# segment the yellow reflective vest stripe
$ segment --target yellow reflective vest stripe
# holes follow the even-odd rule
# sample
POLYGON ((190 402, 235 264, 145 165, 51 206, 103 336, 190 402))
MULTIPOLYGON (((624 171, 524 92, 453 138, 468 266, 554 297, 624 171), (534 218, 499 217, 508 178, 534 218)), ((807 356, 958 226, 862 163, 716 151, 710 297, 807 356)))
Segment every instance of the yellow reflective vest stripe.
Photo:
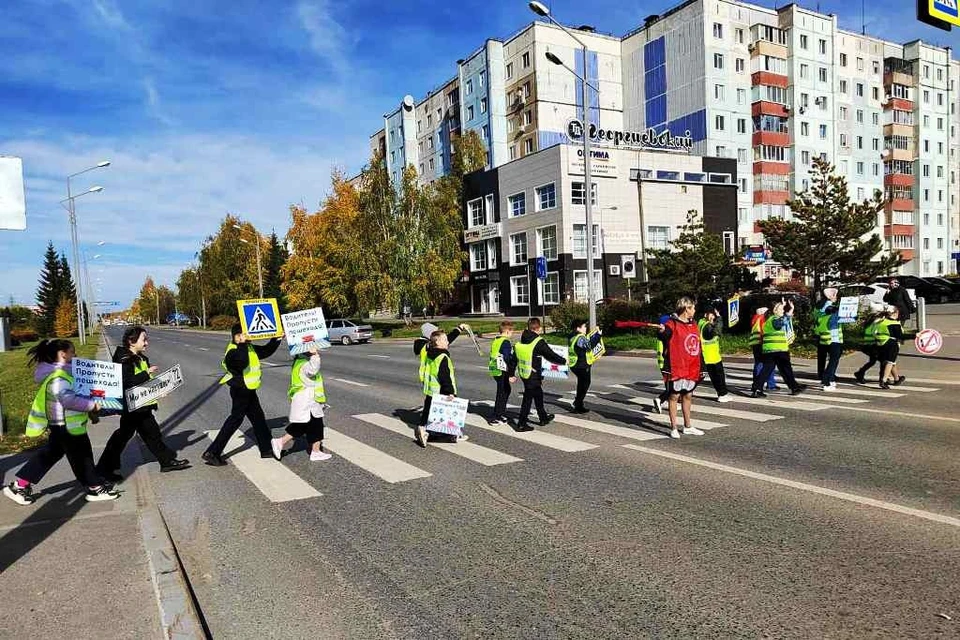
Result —
MULTIPOLYGON (((24 435, 31 437, 37 437, 43 434, 49 427, 49 423, 46 413, 47 388, 49 383, 56 378, 61 378, 65 380, 72 386, 74 382, 74 377, 62 370, 57 368, 43 380, 31 406, 24 435)), ((72 435, 82 435, 87 432, 86 427, 88 419, 88 414, 84 412, 77 412, 64 408, 65 425, 68 432, 72 435)))
POLYGON ((504 342, 509 342, 508 338, 504 336, 498 336, 491 344, 489 357, 488 368, 489 375, 493 377, 499 377, 505 373, 499 368, 500 350, 504 342))
POLYGON ((543 340, 539 335, 535 340, 527 344, 519 343, 514 346, 518 361, 517 372, 522 379, 529 379, 533 371, 532 363, 533 353, 537 344, 543 340))
POLYGON ((701 340, 701 353, 705 364, 715 364, 721 362, 721 355, 719 337, 716 335, 709 340, 704 337, 704 328, 710 323, 705 319, 698 320, 698 327, 701 340))
MULTIPOLYGON (((306 358, 298 357, 295 361, 291 370, 290 386, 288 392, 288 397, 292 399, 297 393, 307 388, 301 375, 301 370, 308 361, 306 358)), ((325 390, 322 376, 319 371, 315 375, 310 377, 314 391, 314 400, 321 404, 326 402, 325 390)))
MULTIPOLYGON (((586 335, 578 333, 572 337, 569 345, 568 366, 571 369, 575 367, 579 360, 579 357, 576 352, 576 345, 581 337, 586 337, 586 335)), ((597 358, 589 347, 589 342, 588 347, 585 353, 586 365, 591 366, 596 362, 597 358)))
MULTIPOLYGON (((262 375, 259 358, 251 345, 247 344, 248 354, 249 360, 248 365, 243 372, 243 380, 247 389, 252 390, 258 389, 261 383, 262 375)), ((231 351, 239 347, 236 343, 231 342, 227 347, 221 365, 225 373, 221 378, 219 384, 225 384, 233 378, 226 365, 225 359, 227 354, 231 351)))
POLYGON ((431 359, 427 358, 427 369, 423 385, 423 393, 428 396, 433 396, 440 393, 439 370, 444 359, 448 360, 448 364, 454 396, 457 391, 455 374, 453 362, 446 353, 442 353, 437 358, 431 359))

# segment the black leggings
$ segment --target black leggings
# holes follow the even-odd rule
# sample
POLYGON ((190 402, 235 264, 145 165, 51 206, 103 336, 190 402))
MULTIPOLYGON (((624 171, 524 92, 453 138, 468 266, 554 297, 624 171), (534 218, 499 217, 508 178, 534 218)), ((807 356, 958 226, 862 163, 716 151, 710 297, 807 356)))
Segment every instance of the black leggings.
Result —
POLYGON ((47 444, 23 466, 17 474, 18 478, 34 484, 40 481, 56 464, 65 454, 78 482, 87 488, 102 485, 103 481, 94 468, 93 454, 90 440, 88 434, 76 435, 70 434, 64 425, 49 425, 47 444))
POLYGON ((584 408, 584 399, 590 387, 592 374, 590 366, 582 369, 574 369, 570 370, 577 376, 577 387, 576 394, 573 405, 575 409, 580 409, 584 408))
POLYGON ((311 448, 314 443, 322 442, 324 433, 324 422, 322 417, 311 416, 309 422, 303 423, 290 423, 286 429, 286 433, 295 438, 305 436, 311 448))
POLYGON ((123 413, 120 417, 120 426, 109 438, 98 463, 97 468, 100 473, 112 473, 121 467, 120 458, 125 448, 135 433, 139 434, 142 441, 162 466, 168 465, 176 458, 176 454, 164 443, 160 429, 152 411, 123 413))

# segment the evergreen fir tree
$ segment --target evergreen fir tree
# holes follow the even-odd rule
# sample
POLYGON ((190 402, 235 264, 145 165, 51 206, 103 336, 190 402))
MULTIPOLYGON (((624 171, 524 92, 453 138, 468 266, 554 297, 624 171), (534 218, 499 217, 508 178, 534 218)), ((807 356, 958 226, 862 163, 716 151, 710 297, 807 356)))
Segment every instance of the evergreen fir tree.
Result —
POLYGON ((270 298, 270 297, 277 298, 279 302, 282 298, 281 283, 281 271, 289 257, 289 253, 286 248, 285 244, 280 240, 274 230, 269 237, 269 246, 267 254, 266 266, 264 281, 264 296, 270 298))
POLYGON ((60 276, 61 272, 60 260, 52 242, 49 242, 44 257, 44 264, 40 273, 36 300, 39 307, 37 325, 38 333, 44 336, 52 335, 54 323, 62 289, 60 276))

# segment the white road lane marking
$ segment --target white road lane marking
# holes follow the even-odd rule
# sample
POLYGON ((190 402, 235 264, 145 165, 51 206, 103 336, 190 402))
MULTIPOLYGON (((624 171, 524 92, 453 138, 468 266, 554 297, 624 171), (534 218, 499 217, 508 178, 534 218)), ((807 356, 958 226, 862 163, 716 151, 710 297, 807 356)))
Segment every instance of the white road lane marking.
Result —
POLYGON ((944 416, 924 414, 906 413, 902 410, 897 411, 874 409, 859 407, 839 406, 835 409, 845 409, 878 414, 894 416, 899 418, 907 423, 912 420, 917 420, 922 419, 943 421, 960 423, 960 418, 944 416))
POLYGON ((653 449, 627 443, 623 447, 649 454, 757 480, 859 504, 874 507, 960 528, 960 519, 938 513, 916 509, 892 503, 845 492, 738 468, 666 451, 653 449))
POLYGON ((368 387, 369 385, 364 383, 356 382, 351 380, 340 378, 331 378, 334 380, 348 384, 360 387, 368 387))
POLYGON ((324 447, 355 465, 389 483, 397 483, 432 476, 430 472, 425 471, 329 428, 324 429, 324 447))
POLYGON ((367 357, 374 358, 386 359, 390 359, 392 357, 388 355, 372 354, 367 354, 367 357))
POLYGON ((467 424, 499 434, 565 452, 579 452, 597 448, 597 445, 537 430, 526 432, 517 432, 510 425, 490 426, 486 419, 476 414, 468 414, 466 420, 467 424))
MULTIPOLYGON (((698 413, 712 415, 735 418, 758 422, 766 422, 784 418, 781 415, 769 414, 758 412, 729 409, 720 406, 714 398, 702 398, 696 397, 692 408, 694 416, 698 413)), ((652 396, 648 397, 635 397, 627 398, 627 401, 642 406, 651 406, 651 400, 652 396)))
POLYGON ((198 347, 199 350, 204 351, 208 351, 211 349, 204 347, 198 347))
POLYGON ((277 367, 281 367, 285 365, 267 362, 265 362, 261 360, 261 365, 268 367, 274 368, 277 367))
POLYGON ((616 436, 632 440, 643 441, 667 438, 667 435, 657 432, 635 429, 588 420, 560 414, 555 416, 556 422, 565 424, 589 430, 616 436))
MULTIPOLYGON (((803 411, 817 411, 832 408, 829 404, 817 402, 790 400, 793 396, 778 396, 771 392, 766 398, 752 398, 734 393, 730 394, 731 403, 758 405, 768 407, 788 409, 803 411)), ((859 407, 848 407, 859 409, 859 407)))
MULTIPOLYGON (((491 466, 523 461, 522 459, 469 442, 448 443, 430 442, 429 445, 487 466, 491 466)), ((409 438, 413 439, 413 430, 409 425, 398 419, 381 414, 360 414, 353 417, 409 438)))
MULTIPOLYGON (((323 496, 322 494, 287 467, 275 459, 261 459, 257 446, 239 433, 235 433, 224 450, 226 455, 248 442, 253 445, 244 450, 229 456, 229 462, 249 480, 272 502, 282 502, 323 496)), ((210 440, 214 440, 219 432, 213 430, 205 432, 210 440)))

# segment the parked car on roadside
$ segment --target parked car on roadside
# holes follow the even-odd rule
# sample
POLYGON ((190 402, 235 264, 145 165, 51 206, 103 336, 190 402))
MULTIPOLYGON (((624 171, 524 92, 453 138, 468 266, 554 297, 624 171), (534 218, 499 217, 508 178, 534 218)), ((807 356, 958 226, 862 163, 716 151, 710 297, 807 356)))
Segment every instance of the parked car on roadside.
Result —
MULTIPOLYGON (((910 290, 914 290, 915 297, 923 297, 926 302, 930 304, 944 303, 949 302, 953 294, 952 290, 948 287, 940 283, 931 281, 929 279, 911 275, 901 275, 896 277, 899 281, 901 286, 910 290)), ((891 278, 878 280, 873 283, 887 286, 891 278)))
POLYGON ((365 324, 359 325, 350 320, 344 319, 332 319, 327 322, 330 343, 338 342, 344 345, 349 345, 355 343, 365 343, 371 340, 373 336, 373 329, 371 325, 365 324))
POLYGON ((956 280, 952 281, 944 277, 936 276, 924 278, 934 283, 941 284, 950 289, 952 293, 951 300, 954 301, 960 300, 960 281, 956 280))

